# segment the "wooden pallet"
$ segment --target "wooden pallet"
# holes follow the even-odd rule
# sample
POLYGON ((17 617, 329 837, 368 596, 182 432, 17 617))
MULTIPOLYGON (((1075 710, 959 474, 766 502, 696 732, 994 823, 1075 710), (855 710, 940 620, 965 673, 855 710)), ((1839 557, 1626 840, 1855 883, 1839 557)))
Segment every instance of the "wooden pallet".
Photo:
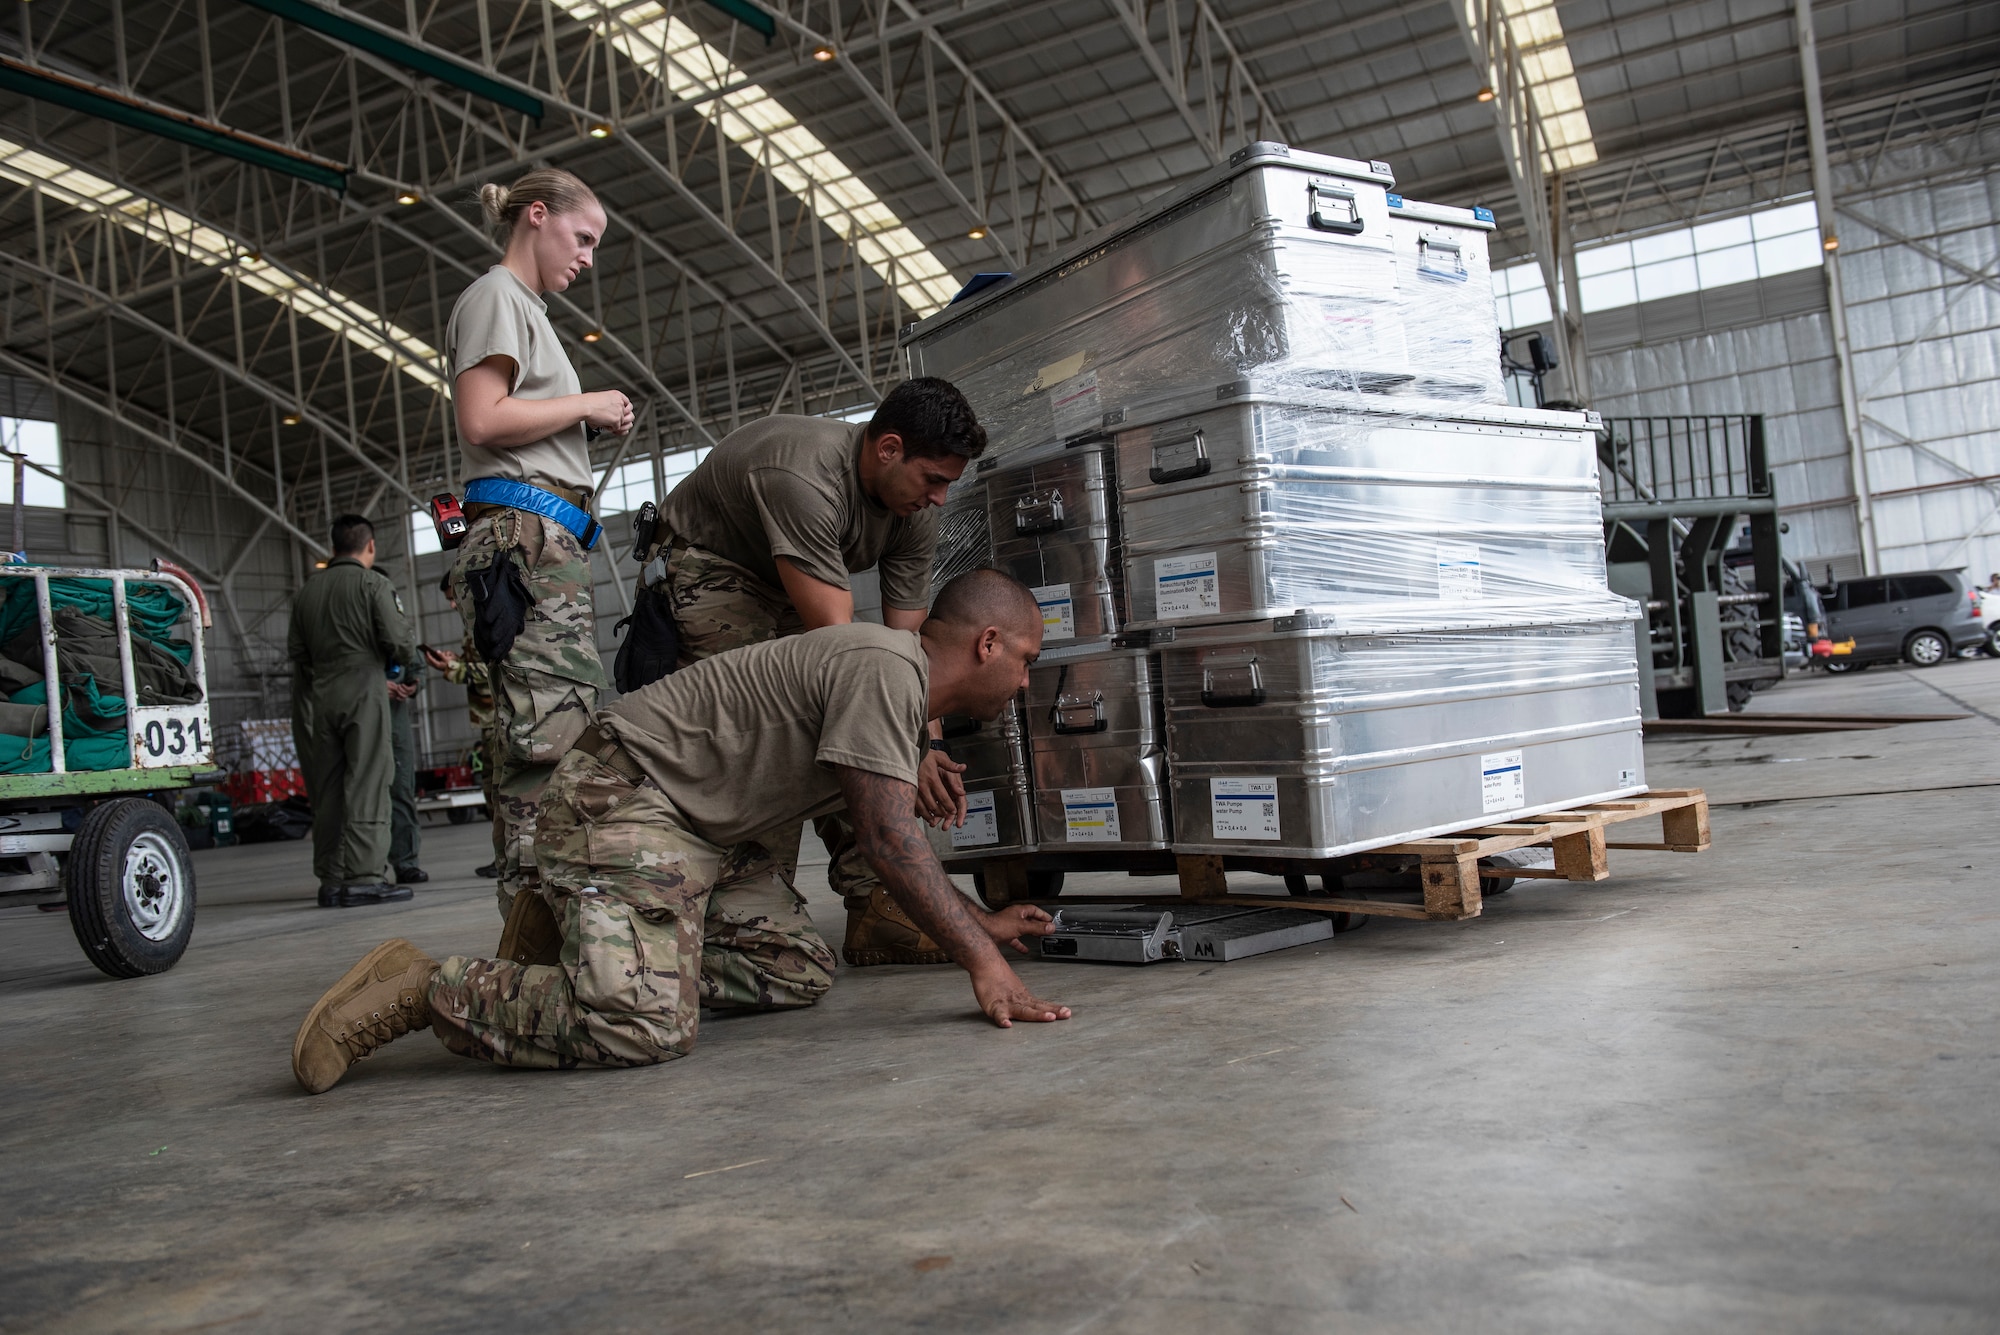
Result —
MULTIPOLYGON (((1261 897, 1229 894, 1225 874, 1231 868, 1276 874, 1324 872, 1358 860, 1340 859, 1325 863, 1211 855, 1182 855, 1175 858, 1182 902, 1279 907, 1439 921, 1462 920, 1478 916, 1484 907, 1480 879, 1556 879, 1592 882, 1608 879, 1609 848, 1697 853, 1710 848, 1708 805, 1703 789, 1652 790, 1641 796, 1549 812, 1376 849, 1363 857, 1371 864, 1383 858, 1417 858, 1423 892, 1423 904, 1327 896, 1261 897), (1501 853, 1536 847, 1551 848, 1555 866, 1546 869, 1483 865, 1482 860, 1501 853), (1610 840, 1609 827, 1649 817, 1660 818, 1662 838, 1656 841, 1610 840)), ((1024 860, 997 859, 985 865, 989 902, 1028 898, 1024 860)), ((1132 896, 1060 896, 1057 903, 1130 902, 1132 896)))

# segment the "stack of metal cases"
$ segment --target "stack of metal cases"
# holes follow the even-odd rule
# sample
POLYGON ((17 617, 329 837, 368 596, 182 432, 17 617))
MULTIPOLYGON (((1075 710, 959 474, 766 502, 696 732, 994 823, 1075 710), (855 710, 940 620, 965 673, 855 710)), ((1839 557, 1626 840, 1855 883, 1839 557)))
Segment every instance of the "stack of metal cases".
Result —
POLYGON ((1078 846, 1093 852, 1166 848, 1171 837, 1166 801, 1164 730, 1154 661, 1144 648, 1129 648, 1119 637, 1127 617, 1113 441, 1099 433, 1001 455, 980 464, 994 565, 1030 586, 1042 610, 1045 652, 1030 674, 1025 711, 1028 768, 1040 845, 1078 846))
MULTIPOLYGON (((957 380, 990 430, 991 452, 955 491, 941 572, 978 554, 1033 587, 1044 612, 1045 653, 1031 674, 1010 779, 1033 809, 1017 844, 959 845, 966 858, 1008 851, 1151 849, 1317 859, 1644 789, 1630 604, 1606 588, 1594 431, 1584 415, 1509 408, 1502 403, 1486 241, 1491 216, 1392 197, 1387 169, 1258 144, 1182 190, 1002 284, 904 331, 913 371, 957 380)), ((1000 750, 984 767, 1000 790, 1000 750)))

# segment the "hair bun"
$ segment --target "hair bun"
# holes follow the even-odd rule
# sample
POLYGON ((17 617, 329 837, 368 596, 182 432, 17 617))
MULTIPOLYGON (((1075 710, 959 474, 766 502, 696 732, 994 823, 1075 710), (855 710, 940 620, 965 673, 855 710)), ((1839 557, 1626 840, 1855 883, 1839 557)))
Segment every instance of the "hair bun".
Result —
POLYGON ((479 197, 483 212, 490 224, 499 224, 504 220, 510 194, 509 188, 495 183, 488 183, 480 186, 479 197))

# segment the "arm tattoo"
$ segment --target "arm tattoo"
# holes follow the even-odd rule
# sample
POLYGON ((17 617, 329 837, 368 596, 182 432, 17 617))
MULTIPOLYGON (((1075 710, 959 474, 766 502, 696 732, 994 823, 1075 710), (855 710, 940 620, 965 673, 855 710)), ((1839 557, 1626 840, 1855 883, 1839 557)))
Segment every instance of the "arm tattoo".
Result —
POLYGON ((856 830, 859 848, 892 897, 958 964, 969 969, 981 958, 999 958, 995 946, 963 896, 944 873, 915 814, 915 789, 910 783, 850 767, 835 768, 856 830))

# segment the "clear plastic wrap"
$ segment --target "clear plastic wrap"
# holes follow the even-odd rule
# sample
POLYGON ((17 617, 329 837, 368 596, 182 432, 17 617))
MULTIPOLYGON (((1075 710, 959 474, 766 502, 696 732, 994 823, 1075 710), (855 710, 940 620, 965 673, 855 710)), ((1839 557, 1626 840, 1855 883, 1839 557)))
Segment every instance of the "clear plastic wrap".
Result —
POLYGON ((1440 221, 1395 220, 1385 168, 1257 145, 1236 165, 1215 171, 999 287, 915 325, 905 337, 913 373, 950 378, 968 395, 1000 454, 1094 430, 1105 414, 1158 394, 1219 385, 1247 375, 1314 391, 1472 402, 1499 401, 1497 336, 1482 231, 1471 215, 1440 221), (1442 251, 1417 245, 1426 226, 1433 242, 1465 232, 1463 276, 1446 279, 1437 272, 1442 251))
POLYGON ((1343 627, 1514 625, 1565 619, 1627 617, 1634 607, 1607 590, 1594 433, 1575 417, 1441 404, 1423 416, 1333 399, 1305 404, 1247 384, 1219 403, 1210 395, 1145 404, 1116 427, 1129 622, 1138 626, 1261 618, 1308 608, 1337 614, 1343 627))
POLYGON ((1333 856, 1528 813, 1634 793, 1644 789, 1634 635, 1631 621, 1357 636, 1297 617, 1256 623, 1191 628, 1160 647, 1178 851, 1231 851, 1307 857, 1333 856))
POLYGON ((1488 234, 1493 228, 1491 211, 1427 204, 1391 193, 1388 198, 1397 269, 1397 295, 1415 394, 1452 401, 1499 404, 1507 402, 1500 365, 1499 332, 1488 253, 1488 234))

